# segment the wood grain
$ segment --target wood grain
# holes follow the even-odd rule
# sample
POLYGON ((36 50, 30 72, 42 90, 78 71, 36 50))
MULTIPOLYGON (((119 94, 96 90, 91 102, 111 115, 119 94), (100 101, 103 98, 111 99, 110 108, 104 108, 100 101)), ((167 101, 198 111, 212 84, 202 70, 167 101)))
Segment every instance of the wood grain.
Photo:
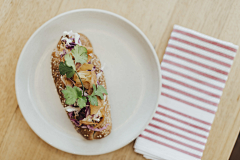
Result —
MULTIPOLYGON (((88 160, 93 159, 108 160, 145 159, 140 155, 135 153, 133 149, 134 142, 114 152, 98 156, 78 156, 66 153, 52 147, 39 138, 30 128, 23 117, 17 103, 15 92, 15 72, 18 59, 22 49, 29 38, 34 32, 39 27, 46 21, 59 14, 73 9, 88 8, 95 8, 107 10, 118 14, 128 19, 138 26, 146 35, 153 45, 161 62, 174 23, 178 24, 205 34, 240 45, 240 25, 239 21, 240 13, 240 1, 236 0, 160 0, 97 0, 64 0, 60 1, 52 0, 45 1, 41 0, 0 0, 0 37, 1 41, 0 50, 0 68, 1 72, 0 83, 1 88, 0 99, 0 160, 23 159, 23 160, 34 159, 57 159, 61 160, 70 159, 79 159, 88 160)), ((202 160, 228 160, 238 134, 240 126, 240 76, 239 72, 240 68, 240 55, 237 54, 226 84, 210 134, 202 160)))

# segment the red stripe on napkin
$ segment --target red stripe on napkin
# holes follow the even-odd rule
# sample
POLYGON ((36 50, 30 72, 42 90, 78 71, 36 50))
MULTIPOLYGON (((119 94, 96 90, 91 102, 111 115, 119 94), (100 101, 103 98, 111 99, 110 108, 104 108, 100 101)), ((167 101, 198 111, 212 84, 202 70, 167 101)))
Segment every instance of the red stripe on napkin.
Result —
POLYGON ((234 48, 230 47, 226 45, 221 44, 207 39, 197 36, 193 34, 189 33, 176 29, 172 30, 175 32, 176 32, 186 35, 190 37, 198 39, 208 43, 213 44, 215 45, 229 50, 234 52, 238 51, 234 48))
POLYGON ((162 130, 171 134, 176 135, 182 138, 195 142, 202 145, 205 145, 205 143, 198 141, 194 139, 188 137, 180 134, 166 129, 158 126, 150 123, 149 126, 155 127, 156 128, 160 130, 162 130))
POLYGON ((192 107, 194 107, 201 110, 214 114, 215 114, 215 111, 210 110, 200 106, 194 104, 186 101, 178 98, 170 95, 162 92, 161 95, 164 96, 171 98, 174 100, 176 100, 180 102, 184 103, 192 107))
POLYGON ((158 105, 159 108, 163 108, 164 109, 178 114, 181 115, 190 119, 192 119, 201 123, 211 126, 211 123, 206 122, 196 118, 192 116, 187 115, 183 113, 177 111, 166 107, 161 105, 158 105))
POLYGON ((182 39, 174 37, 171 37, 170 39, 178 41, 192 46, 197 48, 202 49, 209 52, 219 55, 232 60, 235 58, 229 55, 226 55, 226 54, 213 50, 197 44, 192 43, 182 39))
POLYGON ((139 136, 141 137, 151 141, 165 146, 170 148, 181 152, 189 155, 197 158, 201 159, 201 156, 196 155, 189 152, 183 150, 175 147, 162 142, 158 141, 146 136, 142 135, 139 136))
POLYGON ((226 63, 219 60, 213 59, 213 58, 202 55, 196 52, 191 51, 177 46, 170 44, 169 43, 167 47, 174 48, 187 53, 191 54, 200 58, 201 58, 214 62, 227 67, 231 67, 231 65, 226 63))

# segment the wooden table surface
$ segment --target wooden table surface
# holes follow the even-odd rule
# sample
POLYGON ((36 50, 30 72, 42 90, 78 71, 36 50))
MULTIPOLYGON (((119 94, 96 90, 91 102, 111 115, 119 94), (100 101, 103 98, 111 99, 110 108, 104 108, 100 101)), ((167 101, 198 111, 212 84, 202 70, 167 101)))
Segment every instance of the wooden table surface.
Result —
MULTIPOLYGON (((0 48, 0 69, 1 73, 0 84, 0 159, 3 160, 21 159, 26 160, 31 159, 56 159, 61 160, 74 159, 91 160, 89 159, 116 160, 124 160, 145 159, 140 155, 135 153, 133 149, 133 142, 122 148, 111 153, 98 156, 80 156, 69 154, 54 148, 39 138, 30 128, 23 117, 18 105, 15 92, 15 72, 18 59, 22 49, 29 38, 37 28, 50 19, 59 14, 70 10, 84 8, 95 8, 107 10, 118 14, 128 19, 138 26, 146 35, 153 45, 161 62, 174 23, 175 23, 211 36, 240 45, 240 0, 58 0, 0 0, 0 39, 1 43, 0 48)), ((218 109, 203 156, 202 160, 227 160, 230 155, 239 131, 240 123, 240 118, 239 114, 240 110, 240 72, 240 55, 238 53, 235 59, 225 88, 218 109)))

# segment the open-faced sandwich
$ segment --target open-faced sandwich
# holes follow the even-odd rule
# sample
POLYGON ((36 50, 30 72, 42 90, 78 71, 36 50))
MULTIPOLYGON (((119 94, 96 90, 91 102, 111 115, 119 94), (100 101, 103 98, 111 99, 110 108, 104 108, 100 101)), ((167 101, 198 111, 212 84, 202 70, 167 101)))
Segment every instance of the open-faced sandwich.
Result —
POLYGON ((59 41, 56 48, 52 54, 52 59, 51 63, 52 69, 52 74, 56 88, 63 106, 66 111, 68 116, 77 132, 81 134, 84 138, 88 140, 99 139, 103 138, 110 134, 112 126, 109 101, 108 98, 106 82, 104 77, 103 68, 101 68, 101 63, 97 56, 93 52, 92 45, 89 40, 86 36, 80 33, 74 33, 70 30, 69 32, 65 31, 59 41))

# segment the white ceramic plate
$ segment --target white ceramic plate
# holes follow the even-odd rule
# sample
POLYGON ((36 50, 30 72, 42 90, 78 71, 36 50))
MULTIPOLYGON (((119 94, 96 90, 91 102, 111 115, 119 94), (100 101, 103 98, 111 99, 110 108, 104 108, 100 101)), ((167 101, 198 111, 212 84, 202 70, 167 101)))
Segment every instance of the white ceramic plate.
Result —
POLYGON ((155 111, 160 93, 161 84, 160 67, 157 56, 151 44, 144 34, 133 24, 124 18, 113 13, 101 10, 91 9, 81 9, 67 12, 59 15, 53 18, 40 27, 31 37, 26 44, 19 59, 16 72, 16 90, 18 102, 23 115, 30 126, 36 134, 49 144, 63 151, 75 154, 84 155, 95 155, 107 153, 118 149, 129 143, 137 137, 144 129, 152 117, 155 111), (111 134, 106 138, 99 140, 88 141, 76 132, 73 126, 67 116, 61 104, 52 78, 50 66, 51 54, 64 30, 70 31, 80 32, 86 35, 92 43, 95 54, 97 54, 105 68, 104 69, 108 90, 111 109, 112 122, 113 126, 111 134))

